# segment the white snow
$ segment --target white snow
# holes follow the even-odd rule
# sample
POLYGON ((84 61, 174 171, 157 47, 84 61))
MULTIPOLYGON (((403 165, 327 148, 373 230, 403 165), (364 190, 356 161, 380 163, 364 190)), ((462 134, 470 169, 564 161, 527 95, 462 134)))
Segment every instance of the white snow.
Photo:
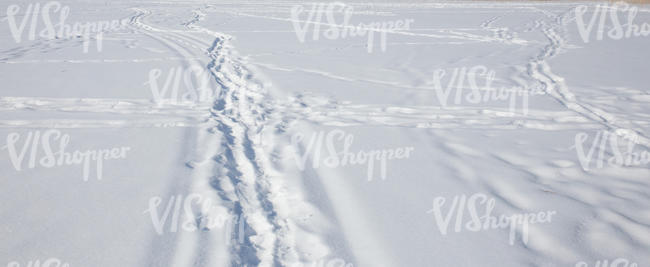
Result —
POLYGON ((0 193, 0 267, 95 266, 650 266, 650 93, 648 71, 650 35, 650 10, 647 5, 582 1, 376 2, 79 0, 27 1, 8 0, 0 3, 0 193))

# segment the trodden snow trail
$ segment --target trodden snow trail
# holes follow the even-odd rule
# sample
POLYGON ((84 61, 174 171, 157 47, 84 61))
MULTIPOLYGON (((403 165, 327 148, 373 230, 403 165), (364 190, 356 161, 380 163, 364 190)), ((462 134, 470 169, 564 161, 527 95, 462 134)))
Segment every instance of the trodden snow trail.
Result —
POLYGON ((550 23, 546 21, 540 21, 540 29, 549 41, 548 45, 544 47, 540 54, 532 58, 528 65, 528 72, 531 77, 545 85, 546 93, 569 109, 589 120, 600 124, 622 137, 629 137, 647 148, 650 148, 650 139, 642 134, 641 129, 635 129, 634 125, 644 124, 636 122, 624 120, 596 107, 581 101, 571 92, 564 78, 553 73, 549 64, 548 60, 556 56, 566 45, 566 38, 567 26, 571 20, 570 14, 574 14, 575 7, 558 15, 551 13, 542 11, 551 21, 550 23))
MULTIPOLYGON (((231 264, 235 266, 289 266, 297 260, 290 223, 284 208, 279 210, 277 206, 285 206, 280 176, 271 166, 265 146, 272 147, 272 143, 261 144, 263 131, 268 117, 271 112, 270 100, 264 88, 265 84, 261 81, 245 66, 239 62, 238 57, 228 42, 232 37, 200 27, 196 25, 204 15, 201 8, 193 11, 195 17, 185 24, 188 31, 174 31, 162 30, 146 23, 142 18, 151 12, 138 10, 139 14, 135 16, 134 23, 153 35, 157 34, 170 35, 171 37, 158 37, 158 39, 174 39, 184 44, 206 48, 211 61, 207 64, 207 68, 222 87, 210 111, 210 115, 197 144, 213 145, 219 142, 221 147, 217 149, 205 149, 202 156, 187 165, 195 169, 197 176, 206 176, 215 192, 231 203, 229 207, 238 219, 243 217, 246 227, 240 225, 236 234, 240 242, 231 242, 231 264), (215 38, 211 45, 203 43, 186 32, 205 33, 215 38)), ((179 266, 191 262, 189 252, 188 256, 178 255, 174 261, 179 266)), ((182 248, 181 253, 187 249, 182 248)), ((180 242, 186 244, 191 242, 180 242)))

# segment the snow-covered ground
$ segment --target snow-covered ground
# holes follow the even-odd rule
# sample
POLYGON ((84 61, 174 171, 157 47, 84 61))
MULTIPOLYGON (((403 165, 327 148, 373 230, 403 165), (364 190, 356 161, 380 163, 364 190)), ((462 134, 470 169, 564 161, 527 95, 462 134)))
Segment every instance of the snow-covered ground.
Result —
POLYGON ((650 266, 650 75, 650 6, 593 2, 384 2, 214 1, 84 0, 34 1, 3 0, 0 4, 0 170, 0 266, 18 267, 91 266, 577 266, 650 266))

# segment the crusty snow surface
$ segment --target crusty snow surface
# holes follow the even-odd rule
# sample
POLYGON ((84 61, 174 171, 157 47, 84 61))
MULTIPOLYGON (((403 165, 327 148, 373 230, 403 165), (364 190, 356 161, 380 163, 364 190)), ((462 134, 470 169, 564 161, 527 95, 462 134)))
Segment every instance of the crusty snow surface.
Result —
POLYGON ((0 266, 16 267, 185 266, 282 266, 303 267, 366 266, 650 266, 650 7, 582 1, 576 2, 341 2, 174 0, 75 0, 43 1, 1 0, 0 12, 0 266), (400 28, 379 28, 350 36, 367 25, 393 25, 400 28), (74 31, 75 25, 103 25, 101 30, 74 31))

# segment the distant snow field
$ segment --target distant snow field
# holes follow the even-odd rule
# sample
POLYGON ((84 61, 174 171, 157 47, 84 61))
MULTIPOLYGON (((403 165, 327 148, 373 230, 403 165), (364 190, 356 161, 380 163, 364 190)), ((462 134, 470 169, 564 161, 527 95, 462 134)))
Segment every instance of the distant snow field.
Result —
POLYGON ((287 266, 292 267, 511 266, 650 267, 650 5, 621 2, 563 1, 466 1, 343 2, 174 0, 76 0, 40 1, 2 0, 0 6, 0 267, 190 266, 287 266))

